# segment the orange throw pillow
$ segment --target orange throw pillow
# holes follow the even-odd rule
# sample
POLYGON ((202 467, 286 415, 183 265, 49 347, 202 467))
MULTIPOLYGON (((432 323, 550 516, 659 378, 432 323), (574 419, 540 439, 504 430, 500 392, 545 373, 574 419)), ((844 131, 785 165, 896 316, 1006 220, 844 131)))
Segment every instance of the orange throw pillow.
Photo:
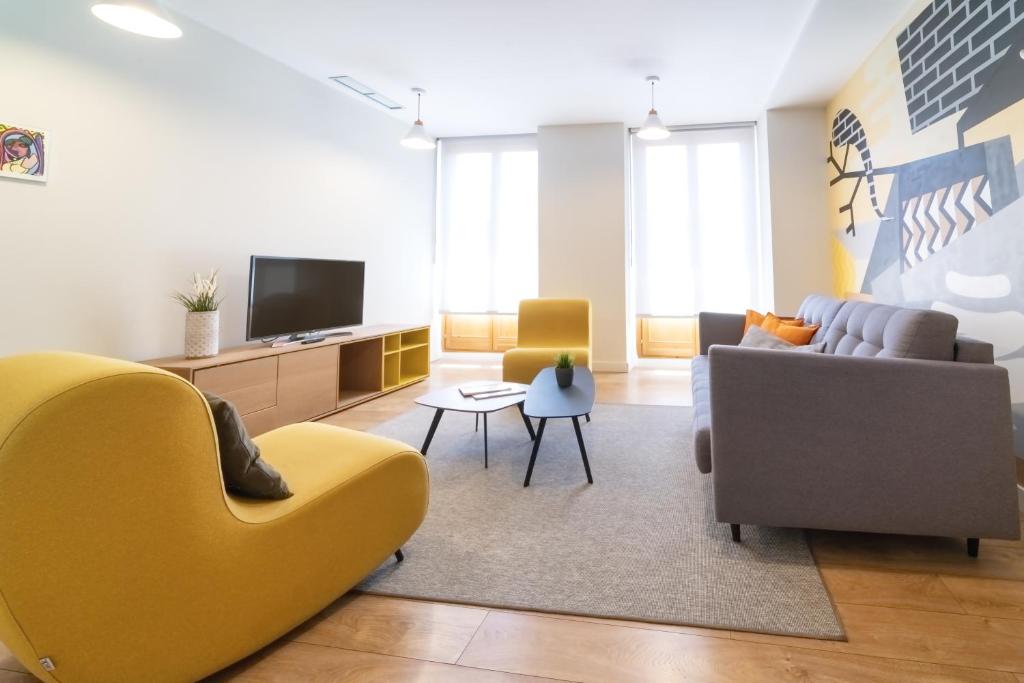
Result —
POLYGON ((813 325, 805 326, 803 320, 798 318, 782 318, 772 313, 762 314, 756 311, 748 309, 746 313, 744 333, 753 325, 757 325, 762 329, 795 345, 807 345, 821 326, 813 325))
POLYGON ((779 317, 772 313, 769 313, 764 316, 763 322, 759 325, 764 330, 775 334, 777 327, 784 325, 802 327, 805 322, 801 319, 787 319, 779 317))
POLYGON ((806 345, 810 343, 816 332, 820 329, 820 325, 799 325, 781 324, 771 331, 771 333, 786 341, 798 346, 806 345))
POLYGON ((796 318, 783 318, 771 313, 763 314, 747 308, 745 320, 744 331, 745 333, 751 325, 756 325, 767 331, 771 332, 775 326, 782 324, 799 326, 803 325, 803 320, 796 318))
POLYGON ((747 308, 744 329, 744 334, 752 325, 763 326, 765 316, 758 312, 747 308))

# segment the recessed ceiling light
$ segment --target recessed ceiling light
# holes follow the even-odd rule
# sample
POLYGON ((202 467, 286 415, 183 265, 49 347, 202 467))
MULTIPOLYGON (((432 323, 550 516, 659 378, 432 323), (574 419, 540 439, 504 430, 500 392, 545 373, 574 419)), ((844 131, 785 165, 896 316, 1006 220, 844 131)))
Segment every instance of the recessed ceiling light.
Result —
POLYGON ((399 110, 404 108, 402 105, 389 98, 378 93, 374 89, 347 75, 329 77, 329 79, 345 87, 390 110, 399 110))
POLYGON ((91 6, 91 10, 95 17, 109 24, 130 32, 149 37, 165 39, 173 39, 182 36, 182 31, 166 14, 156 3, 145 0, 129 0, 121 2, 97 3, 91 6))
POLYGON ((378 93, 371 93, 366 95, 367 98, 391 110, 396 110, 403 109, 404 106, 378 93))

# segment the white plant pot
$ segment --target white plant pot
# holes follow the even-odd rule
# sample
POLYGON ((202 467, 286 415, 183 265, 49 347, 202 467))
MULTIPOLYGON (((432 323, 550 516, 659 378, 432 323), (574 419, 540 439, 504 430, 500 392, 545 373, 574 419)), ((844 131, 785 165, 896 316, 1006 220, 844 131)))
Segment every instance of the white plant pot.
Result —
POLYGON ((219 311, 208 311, 204 312, 186 312, 185 352, 186 358, 204 358, 216 356, 219 351, 219 311))

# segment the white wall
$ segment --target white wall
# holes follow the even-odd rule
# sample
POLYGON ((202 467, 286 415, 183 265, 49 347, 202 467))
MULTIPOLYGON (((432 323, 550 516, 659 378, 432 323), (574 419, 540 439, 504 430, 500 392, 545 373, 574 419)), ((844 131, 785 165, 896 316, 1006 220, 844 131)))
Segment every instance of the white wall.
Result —
POLYGON ((173 42, 131 35, 93 19, 89 0, 36 0, 6 4, 2 40, 6 57, 0 61, 3 123, 46 129, 52 137, 46 185, 0 178, 0 235, 0 291, 4 292, 0 355, 27 350, 62 348, 136 359, 181 353, 184 313, 168 296, 173 289, 186 287, 192 271, 220 267, 227 298, 222 309, 222 346, 244 340, 246 282, 249 254, 289 255, 366 260, 365 322, 431 322, 434 156, 398 146, 404 124, 200 25, 180 17, 185 36, 173 42))
POLYGON ((761 177, 763 217, 770 218, 774 299, 774 310, 782 314, 794 314, 806 295, 814 293, 830 294, 832 290, 831 258, 827 217, 826 194, 820 190, 826 181, 827 134, 824 108, 769 109, 759 121, 759 156, 761 177), (770 176, 764 175, 766 167, 770 176))
POLYGON ((767 112, 763 112, 756 124, 757 178, 760 231, 762 238, 762 285, 764 289, 760 296, 761 306, 774 310, 775 306, 774 287, 774 275, 771 202, 771 189, 770 174, 767 112))
POLYGON ((541 297, 579 297, 592 301, 594 370, 622 372, 629 370, 629 328, 633 325, 627 293, 628 269, 627 238, 627 135, 624 123, 544 126, 538 128, 539 185, 539 292, 541 297))

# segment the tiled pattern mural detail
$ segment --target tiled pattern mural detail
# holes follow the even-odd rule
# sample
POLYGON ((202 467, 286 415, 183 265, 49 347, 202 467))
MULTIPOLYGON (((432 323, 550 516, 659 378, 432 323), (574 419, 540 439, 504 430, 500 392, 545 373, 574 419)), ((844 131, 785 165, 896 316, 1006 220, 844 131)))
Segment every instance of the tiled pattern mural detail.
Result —
POLYGON ((936 121, 965 108, 969 99, 988 81, 999 59, 1005 55, 1013 42, 1012 28, 1024 15, 1024 0, 933 0, 896 38, 904 89, 912 131, 917 132, 936 121))
POLYGON ((954 239, 970 231, 975 225, 987 219, 992 214, 990 188, 987 176, 982 175, 967 181, 957 182, 935 191, 904 199, 901 203, 903 264, 905 268, 913 267, 949 244, 954 239))

